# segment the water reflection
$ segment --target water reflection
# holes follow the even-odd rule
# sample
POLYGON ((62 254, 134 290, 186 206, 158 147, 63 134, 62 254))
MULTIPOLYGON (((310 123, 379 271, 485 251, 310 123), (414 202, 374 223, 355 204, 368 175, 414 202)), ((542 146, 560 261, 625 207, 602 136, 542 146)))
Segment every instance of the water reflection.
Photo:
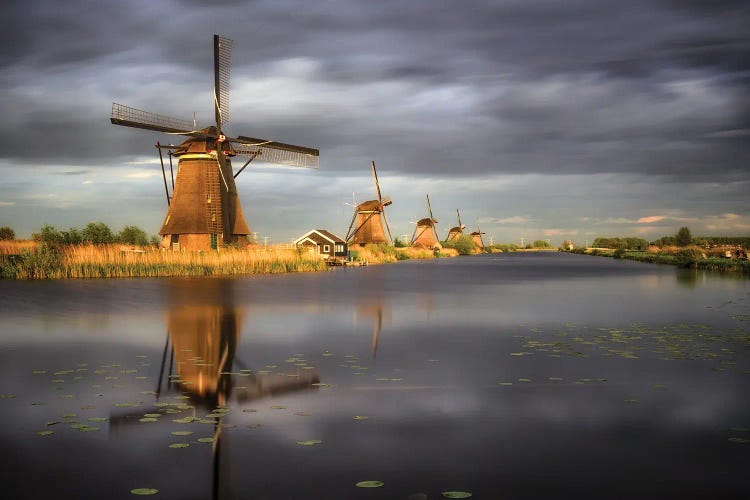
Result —
POLYGON ((234 305, 234 280, 217 279, 213 280, 201 280, 199 287, 190 281, 173 281, 168 290, 167 339, 164 351, 157 395, 161 394, 164 384, 170 391, 178 391, 189 396, 194 404, 207 408, 214 408, 227 405, 234 395, 234 400, 240 403, 279 393, 307 389, 320 380, 318 368, 286 370, 283 374, 251 370, 236 354, 240 331, 245 320, 245 314, 234 305), (236 379, 241 379, 241 387, 236 387, 236 379))
POLYGON ((222 279, 196 281, 188 280, 173 280, 166 289, 168 308, 166 320, 166 337, 155 395, 156 402, 150 411, 140 409, 136 412, 111 416, 111 430, 115 431, 128 425, 143 422, 143 416, 150 413, 156 414, 165 408, 159 401, 165 397, 189 398, 190 404, 175 405, 180 409, 189 411, 188 421, 204 422, 208 419, 213 420, 212 465, 212 498, 226 498, 228 491, 228 457, 222 451, 228 438, 222 430, 231 425, 222 423, 230 411, 230 402, 239 407, 248 402, 273 395, 317 388, 313 385, 320 382, 319 369, 309 366, 285 368, 283 374, 251 369, 236 355, 240 332, 245 321, 245 312, 235 306, 234 281, 222 279))

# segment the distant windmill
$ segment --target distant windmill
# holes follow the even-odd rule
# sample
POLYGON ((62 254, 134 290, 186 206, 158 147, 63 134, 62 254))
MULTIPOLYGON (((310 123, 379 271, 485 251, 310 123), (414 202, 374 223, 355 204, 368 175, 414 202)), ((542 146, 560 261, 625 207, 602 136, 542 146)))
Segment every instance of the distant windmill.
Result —
POLYGON ((420 247, 432 249, 436 247, 440 247, 435 226, 438 221, 433 216, 429 196, 427 194, 427 204, 429 217, 418 220, 412 237, 411 244, 412 247, 420 247))
POLYGON ((446 241, 450 242, 459 239, 463 234, 463 230, 466 226, 461 223, 460 214, 457 208, 458 226, 450 228, 446 241))
POLYGON ((235 179, 254 158, 264 162, 295 167, 319 168, 319 150, 244 136, 230 137, 223 134, 222 128, 229 120, 229 82, 232 40, 214 34, 214 98, 215 124, 197 131, 194 121, 180 120, 147 112, 113 103, 111 120, 113 124, 190 137, 178 146, 163 146, 157 142, 160 159, 164 148, 179 159, 176 180, 173 178, 173 192, 170 198, 163 161, 162 170, 169 208, 159 234, 163 237, 162 246, 194 250, 203 250, 234 242, 244 242, 251 233, 243 215, 236 189, 235 179), (232 169, 230 157, 243 156, 248 160, 235 174, 232 169))
POLYGON ((391 235, 384 209, 387 206, 392 204, 390 197, 382 197, 376 170, 375 162, 372 160, 372 171, 377 199, 366 201, 355 206, 354 214, 345 239, 351 245, 357 244, 362 245, 370 243, 390 243, 391 239, 391 235), (384 224, 387 231, 387 237, 384 229, 384 224))
POLYGON ((479 224, 477 224, 477 231, 472 232, 471 235, 472 240, 479 248, 483 248, 484 246, 482 238, 482 234, 486 234, 486 232, 482 232, 479 226, 479 224))

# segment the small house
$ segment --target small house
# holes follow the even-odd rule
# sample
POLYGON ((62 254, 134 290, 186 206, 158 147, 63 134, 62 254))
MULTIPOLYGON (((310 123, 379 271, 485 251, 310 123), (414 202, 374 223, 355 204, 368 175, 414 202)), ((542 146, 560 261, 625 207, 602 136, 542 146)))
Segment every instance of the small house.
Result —
POLYGON ((307 249, 309 253, 319 255, 323 258, 334 260, 346 260, 348 253, 347 243, 343 239, 324 229, 316 229, 310 231, 296 240, 295 239, 294 245, 299 248, 303 248, 307 249))

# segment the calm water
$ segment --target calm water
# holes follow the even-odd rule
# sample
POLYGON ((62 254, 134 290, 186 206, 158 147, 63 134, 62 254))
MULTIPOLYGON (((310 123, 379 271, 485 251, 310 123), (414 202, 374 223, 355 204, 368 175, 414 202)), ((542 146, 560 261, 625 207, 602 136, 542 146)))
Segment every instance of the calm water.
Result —
POLYGON ((749 280, 610 259, 561 254, 509 254, 410 262, 322 273, 225 279, 157 279, 0 282, 0 407, 4 420, 0 433, 3 453, 2 484, 9 498, 134 498, 132 488, 158 488, 157 498, 328 499, 438 499, 443 491, 466 491, 481 499, 524 498, 688 498, 747 497, 750 492, 750 286, 749 280), (381 488, 358 488, 356 482, 382 480, 381 488))

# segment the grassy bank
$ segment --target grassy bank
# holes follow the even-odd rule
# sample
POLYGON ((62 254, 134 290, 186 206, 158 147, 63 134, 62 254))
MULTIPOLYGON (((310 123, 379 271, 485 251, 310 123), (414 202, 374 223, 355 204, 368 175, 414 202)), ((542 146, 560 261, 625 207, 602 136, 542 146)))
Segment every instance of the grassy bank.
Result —
POLYGON ((682 250, 664 251, 646 251, 599 249, 577 249, 570 252, 574 253, 617 258, 649 263, 673 265, 689 268, 746 274, 750 274, 750 261, 712 257, 702 257, 701 252, 693 248, 680 249, 682 250))
POLYGON ((387 263, 413 259, 427 259, 458 256, 460 254, 454 249, 444 248, 438 251, 408 247, 395 247, 383 244, 369 244, 362 247, 354 247, 351 251, 352 260, 369 264, 387 263))
POLYGON ((104 278, 127 277, 151 277, 268 274, 325 270, 326 264, 321 260, 293 250, 269 249, 250 247, 246 249, 223 249, 219 252, 177 252, 163 251, 150 247, 137 248, 137 251, 124 250, 120 245, 64 245, 56 246, 41 244, 30 249, 23 249, 16 255, 0 255, 0 277, 8 279, 104 278))

